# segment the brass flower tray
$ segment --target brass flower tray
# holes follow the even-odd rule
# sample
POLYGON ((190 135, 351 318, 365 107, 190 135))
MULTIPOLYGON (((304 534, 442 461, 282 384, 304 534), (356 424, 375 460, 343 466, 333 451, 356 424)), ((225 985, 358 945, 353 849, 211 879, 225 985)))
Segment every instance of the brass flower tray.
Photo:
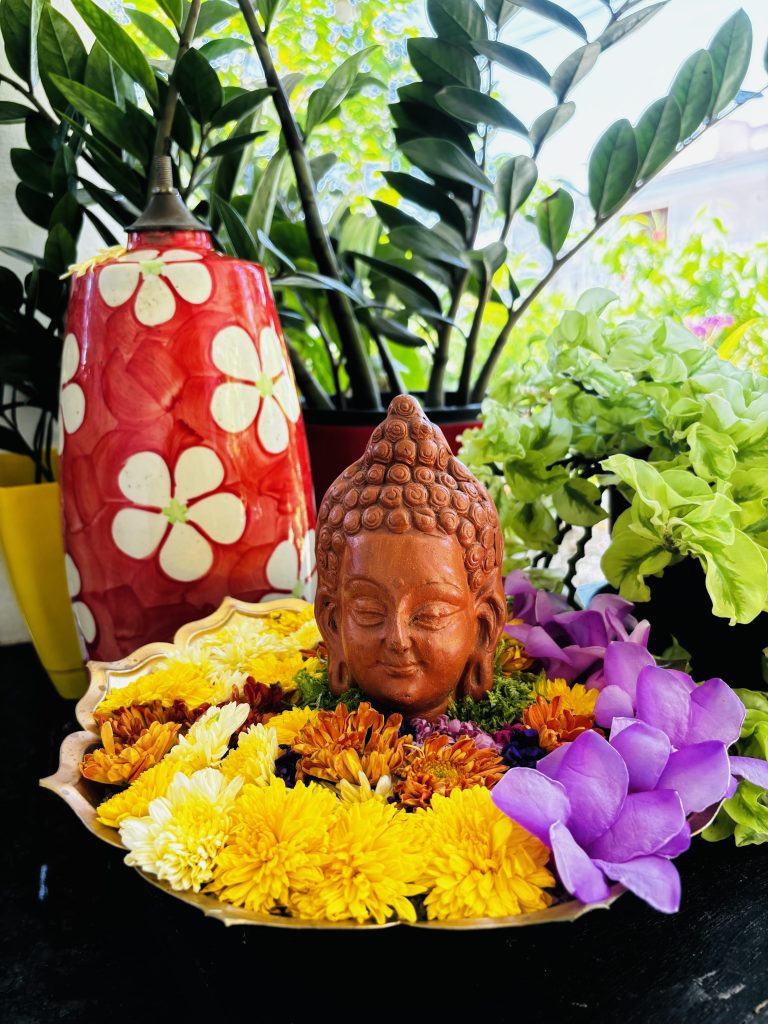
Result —
MULTIPOLYGON (((117 831, 97 821, 96 808, 104 797, 103 787, 85 779, 78 769, 85 753, 101 745, 93 711, 106 694, 131 682, 173 651, 189 646, 192 642, 238 620, 264 616, 276 610, 303 610, 305 602, 289 598, 257 604, 226 598, 218 609, 206 618, 186 624, 177 631, 172 644, 157 642, 145 645, 124 659, 114 662, 89 662, 90 686, 76 707, 76 717, 83 730, 66 737, 61 746, 59 768, 55 774, 39 781, 40 785, 61 797, 71 808, 86 828, 106 843, 124 849, 117 831)), ((382 925, 306 920, 285 916, 261 914, 237 908, 207 895, 174 891, 166 882, 135 868, 144 879, 161 890, 227 925, 264 925, 283 928, 344 929, 380 929, 401 925, 432 930, 475 930, 574 921, 589 911, 608 908, 626 890, 620 885, 613 885, 610 898, 602 902, 586 905, 576 900, 559 903, 545 910, 522 915, 493 918, 460 919, 449 921, 388 922, 382 925)), ((715 808, 690 821, 694 834, 702 830, 713 816, 715 808)))

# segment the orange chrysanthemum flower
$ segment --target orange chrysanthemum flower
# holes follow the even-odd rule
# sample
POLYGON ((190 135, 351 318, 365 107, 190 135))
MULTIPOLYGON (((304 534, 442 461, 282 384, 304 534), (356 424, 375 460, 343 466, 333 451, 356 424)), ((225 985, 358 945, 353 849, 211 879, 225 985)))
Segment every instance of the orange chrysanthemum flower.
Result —
POLYGON ((332 711, 322 711, 298 733, 292 749, 303 756, 297 766, 297 780, 309 776, 337 783, 344 780, 358 785, 361 770, 371 784, 375 785, 383 776, 395 773, 404 763, 411 737, 400 737, 399 732, 402 721, 402 715, 392 714, 386 719, 367 702, 362 702, 357 710, 351 712, 341 703, 332 711))
POLYGON ((133 745, 145 730, 149 729, 153 723, 176 723, 181 727, 188 727, 199 715, 183 701, 176 701, 170 706, 165 705, 162 700, 153 700, 145 704, 125 706, 102 712, 96 711, 93 716, 100 728, 108 721, 115 741, 125 745, 133 745))
POLYGON ((479 749, 471 737, 462 735, 454 744, 447 735, 433 735, 424 742, 423 746, 413 749, 404 770, 400 771, 401 779, 395 787, 395 792, 404 806, 415 807, 428 807, 435 793, 446 796, 456 789, 462 790, 479 785, 491 789, 506 771, 506 767, 497 753, 492 748, 479 749))
POLYGON ((523 716, 523 722, 526 727, 536 729, 539 734, 539 745, 547 752, 554 750, 562 744, 574 740, 581 733, 590 730, 594 727, 594 719, 592 715, 574 714, 565 704, 564 698, 558 694, 550 702, 541 696, 537 696, 535 702, 525 709, 523 716))
MULTIPOLYGON (((506 634, 502 634, 496 654, 495 660, 497 669, 506 674, 527 670, 533 663, 533 659, 527 656, 523 644, 518 640, 506 634)), ((507 625, 517 625, 523 622, 519 619, 510 619, 507 625)))
POLYGON ((91 781, 114 785, 129 784, 147 769, 158 763, 175 743, 180 726, 174 722, 154 722, 131 744, 116 742, 110 722, 104 722, 101 728, 101 736, 103 747, 85 756, 79 767, 83 776, 91 781))

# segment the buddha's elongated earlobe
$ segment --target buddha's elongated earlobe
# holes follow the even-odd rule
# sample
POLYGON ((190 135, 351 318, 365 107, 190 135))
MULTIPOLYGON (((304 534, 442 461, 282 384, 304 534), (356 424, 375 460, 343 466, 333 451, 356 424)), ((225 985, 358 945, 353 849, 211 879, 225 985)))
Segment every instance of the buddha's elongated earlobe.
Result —
POLYGON ((343 660, 339 660, 329 653, 328 670, 328 680, 330 692, 335 696, 339 696, 345 692, 349 687, 349 677, 347 665, 343 660))
POLYGON ((494 659, 497 645, 504 626, 506 610, 500 583, 479 595, 476 604, 476 611, 478 627, 476 645, 476 649, 470 656, 456 689, 457 698, 467 696, 476 700, 492 688, 494 659))
POLYGON ((477 653, 470 656, 456 688, 456 698, 469 697, 474 700, 479 700, 493 685, 493 652, 477 653))

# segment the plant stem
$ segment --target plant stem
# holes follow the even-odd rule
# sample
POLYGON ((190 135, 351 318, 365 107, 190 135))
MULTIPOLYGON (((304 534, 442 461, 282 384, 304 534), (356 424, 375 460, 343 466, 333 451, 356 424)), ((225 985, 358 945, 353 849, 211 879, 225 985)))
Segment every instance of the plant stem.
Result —
POLYGON ((187 17, 179 40, 179 44, 173 68, 168 80, 168 89, 160 118, 157 123, 153 153, 154 157, 169 155, 172 129, 178 98, 178 89, 176 84, 177 70, 181 59, 191 46, 200 11, 202 0, 191 0, 187 17))
MULTIPOLYGON (((273 88, 272 98, 280 123, 295 175, 297 189, 304 214, 309 243, 319 271, 337 282, 344 283, 330 238, 320 215, 315 184, 300 131, 289 104, 287 96, 274 66, 266 37, 258 22, 250 0, 237 0, 241 9, 263 69, 267 85, 273 88)), ((349 298, 336 292, 328 291, 328 302, 337 326, 354 400, 359 406, 377 409, 381 407, 380 394, 367 353, 365 344, 349 298)))
POLYGON ((0 74, 0 81, 5 83, 23 94, 48 121, 54 124, 58 124, 52 116, 38 100, 35 96, 32 88, 26 88, 20 83, 4 74, 0 74))
POLYGON ((482 288, 475 311, 469 335, 467 339, 457 395, 457 405, 467 405, 470 401, 471 383, 471 378, 478 340, 486 307, 492 291, 492 275, 486 270, 482 288))
POLYGON ((290 340, 286 336, 285 341, 291 364, 297 383, 303 396, 311 407, 330 410, 334 411, 335 407, 330 397, 304 363, 300 355, 290 340))
POLYGON ((204 156, 203 150, 211 129, 209 125, 201 128, 201 134, 200 143, 196 153, 192 160, 188 184, 185 189, 181 190, 181 196, 186 200, 192 193, 194 188, 197 187, 198 182, 194 182, 194 176, 202 161, 204 156))
POLYGON ((390 389, 395 395, 408 393, 404 383, 388 349, 386 341, 372 325, 369 318, 366 316, 366 326, 370 333, 375 343, 381 359, 382 365, 388 380, 390 389))
POLYGON ((340 408, 344 408, 344 397, 341 389, 339 373, 339 365, 334 352, 331 340, 318 318, 297 292, 296 298, 306 319, 316 327, 324 345, 331 369, 336 395, 340 408))

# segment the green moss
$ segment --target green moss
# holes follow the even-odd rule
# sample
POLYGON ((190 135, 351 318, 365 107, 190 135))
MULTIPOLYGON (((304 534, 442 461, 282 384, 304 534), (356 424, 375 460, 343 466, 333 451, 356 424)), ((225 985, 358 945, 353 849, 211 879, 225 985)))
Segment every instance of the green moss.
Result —
POLYGON ((467 697, 450 703, 447 712, 449 717, 465 721, 471 721, 484 730, 491 733, 502 728, 504 725, 520 721, 523 711, 534 700, 534 685, 538 677, 533 673, 520 672, 510 675, 495 673, 493 688, 477 701, 467 697))
POLYGON ((358 688, 351 688, 339 697, 334 696, 330 691, 328 684, 328 671, 326 662, 322 662, 322 668, 315 673, 309 671, 305 668, 300 670, 294 678, 301 696, 300 702, 302 706, 306 705, 314 709, 325 710, 332 710, 341 703, 351 710, 357 709, 364 695, 358 688))

